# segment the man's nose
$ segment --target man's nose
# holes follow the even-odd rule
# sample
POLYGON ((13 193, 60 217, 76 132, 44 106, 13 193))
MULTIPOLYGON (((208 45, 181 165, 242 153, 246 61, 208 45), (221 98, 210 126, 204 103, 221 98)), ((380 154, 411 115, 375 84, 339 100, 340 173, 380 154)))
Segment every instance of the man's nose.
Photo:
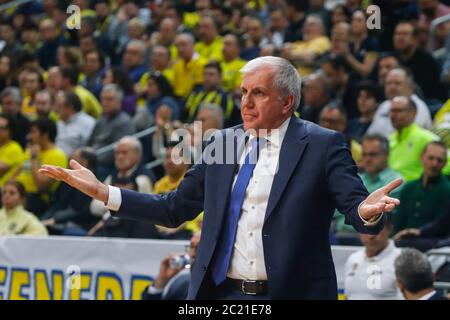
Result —
POLYGON ((253 108, 254 104, 253 100, 250 95, 243 95, 241 102, 241 107, 253 108))

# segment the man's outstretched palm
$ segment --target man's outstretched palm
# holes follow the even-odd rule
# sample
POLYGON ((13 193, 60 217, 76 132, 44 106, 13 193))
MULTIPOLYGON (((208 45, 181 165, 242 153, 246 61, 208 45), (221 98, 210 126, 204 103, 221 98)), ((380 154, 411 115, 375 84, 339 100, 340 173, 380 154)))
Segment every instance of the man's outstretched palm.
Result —
POLYGON ((91 171, 81 165, 76 160, 70 160, 70 167, 73 169, 65 169, 57 166, 45 165, 40 168, 39 172, 48 176, 54 179, 63 181, 73 187, 90 196, 106 203, 108 199, 108 187, 99 181, 91 171))
POLYGON ((382 212, 392 212, 396 206, 400 204, 400 201, 397 199, 389 197, 389 193, 401 185, 403 181, 400 177, 385 186, 371 193, 361 205, 359 209, 360 214, 363 219, 368 220, 375 217, 379 216, 382 212))

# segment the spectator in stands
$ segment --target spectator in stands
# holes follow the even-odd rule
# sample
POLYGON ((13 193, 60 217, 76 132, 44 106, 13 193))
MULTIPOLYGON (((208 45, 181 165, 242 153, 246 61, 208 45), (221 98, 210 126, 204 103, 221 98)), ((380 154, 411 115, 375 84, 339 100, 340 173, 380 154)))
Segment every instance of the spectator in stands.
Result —
POLYGON ((80 68, 81 70, 83 57, 80 48, 72 46, 59 46, 57 49, 57 65, 60 67, 73 67, 80 71, 80 68))
POLYGON ((275 52, 279 52, 282 48, 285 41, 285 33, 288 23, 286 12, 284 6, 278 5, 270 9, 269 25, 268 26, 268 36, 269 42, 275 52))
POLYGON ((200 159, 203 150, 206 142, 214 132, 223 128, 224 118, 223 109, 219 106, 214 104, 206 103, 202 104, 196 118, 196 121, 187 128, 191 131, 191 143, 193 147, 192 152, 192 157, 191 157, 194 162, 200 159), (201 141, 197 141, 197 138, 201 138, 201 141))
POLYGON ((118 28, 119 22, 116 14, 112 14, 112 8, 108 0, 96 0, 95 3, 96 20, 97 24, 96 29, 100 34, 108 39, 112 42, 116 42, 118 35, 118 28))
POLYGON ((48 90, 45 89, 40 91, 36 94, 35 102, 36 108, 37 118, 47 118, 51 120, 56 123, 59 119, 59 117, 54 107, 54 98, 48 90))
POLYGON ((201 57, 208 61, 214 60, 219 63, 223 61, 223 38, 219 35, 218 30, 218 25, 216 21, 213 16, 209 15, 204 15, 200 20, 197 26, 197 33, 200 41, 195 44, 195 51, 198 52, 201 57))
POLYGON ((136 84, 134 89, 136 93, 139 97, 144 96, 147 91, 148 80, 151 74, 158 71, 166 77, 170 84, 172 84, 174 79, 174 71, 171 65, 171 62, 169 50, 165 47, 161 45, 155 45, 152 49, 150 60, 151 71, 144 73, 140 80, 138 84, 136 84))
POLYGON ((357 104, 359 112, 361 116, 357 118, 350 119, 348 125, 346 132, 350 137, 360 140, 365 134, 367 130, 370 126, 373 120, 376 111, 382 99, 382 95, 379 89, 375 84, 370 81, 364 81, 359 84, 357 94, 357 104))
POLYGON ((27 193, 26 209, 39 216, 47 210, 51 198, 61 183, 37 172, 41 166, 45 164, 57 165, 63 167, 67 167, 67 158, 62 150, 55 145, 55 140, 57 132, 56 124, 49 119, 37 119, 31 123, 31 128, 27 137, 28 143, 27 148, 25 152, 23 164, 15 174, 15 179, 23 184, 27 193))
POLYGON ((303 29, 302 35, 302 40, 286 44, 283 49, 284 57, 293 62, 296 66, 301 76, 306 76, 313 73, 318 57, 330 49, 330 41, 326 35, 326 29, 321 17, 313 14, 307 16, 303 29))
POLYGON ((202 86, 194 89, 187 99, 182 112, 181 118, 187 122, 193 122, 198 112, 199 108, 202 103, 213 103, 222 107, 224 115, 224 127, 231 127, 238 124, 242 121, 239 110, 235 105, 231 95, 225 92, 221 85, 222 79, 222 70, 218 62, 210 62, 204 66, 204 69, 202 86))
POLYGON ((84 55, 84 62, 83 71, 84 79, 79 83, 87 89, 98 98, 100 97, 100 93, 103 85, 102 79, 104 72, 105 63, 105 59, 104 54, 97 49, 89 49, 84 55))
POLYGON ((402 300, 401 291, 396 287, 396 282, 394 266, 394 261, 400 254, 400 249, 396 248, 394 243, 389 237, 392 227, 391 215, 389 215, 385 226, 379 234, 373 235, 361 234, 361 238, 364 248, 350 255, 345 264, 345 277, 344 292, 347 300, 402 300))
MULTIPOLYGON (((165 175, 156 182, 153 192, 157 194, 166 194, 176 189, 182 180, 189 167, 191 160, 187 157, 191 156, 183 152, 187 149, 174 142, 168 144, 164 161, 164 165, 165 175)), ((176 228, 169 228, 161 226, 156 226, 160 234, 161 238, 168 239, 189 239, 193 233, 199 230, 203 215, 201 214, 192 221, 186 222, 176 228)))
POLYGON ((287 16, 289 24, 286 30, 284 39, 286 43, 289 42, 294 42, 302 39, 302 34, 303 26, 305 19, 305 11, 306 13, 308 3, 306 1, 288 0, 286 1, 287 5, 287 16))
POLYGON ((146 72, 147 68, 145 65, 146 49, 145 45, 143 41, 134 39, 130 41, 127 45, 124 53, 122 62, 128 73, 128 77, 132 82, 133 84, 138 82, 142 75, 146 72))
POLYGON ((320 113, 327 103, 329 103, 332 94, 331 89, 332 91, 330 80, 321 73, 314 73, 304 79, 302 90, 303 95, 302 96, 303 106, 301 109, 300 114, 301 118, 316 123, 318 123, 320 113))
POLYGON ((2 108, 3 113, 11 116, 15 122, 16 130, 12 139, 16 141, 24 148, 26 144, 26 136, 30 129, 30 122, 21 112, 21 103, 22 97, 18 88, 14 87, 6 87, 0 94, 0 100, 2 108))
POLYGON ((138 130, 142 130, 154 124, 157 117, 158 112, 166 114, 167 121, 173 121, 179 119, 180 113, 180 108, 178 103, 174 97, 172 88, 167 78, 160 71, 155 71, 149 77, 147 83, 147 98, 143 107, 138 108, 133 120, 138 130), (162 108, 166 110, 159 110, 162 108))
POLYGON ((424 252, 434 248, 446 247, 450 246, 450 205, 436 220, 418 228, 408 228, 401 230, 394 235, 393 239, 395 240, 398 247, 412 247, 424 252))
POLYGON ((16 41, 16 32, 12 22, 7 21, 2 19, 0 22, 0 54, 7 54, 12 56, 16 56, 20 54, 23 49, 20 42, 16 41))
POLYGON ((15 84, 16 84, 15 74, 16 72, 15 63, 15 59, 11 56, 7 54, 0 54, 0 92, 4 90, 7 86, 11 86, 15 84))
MULTIPOLYGON (((389 142, 384 136, 378 135, 365 135, 362 141, 362 157, 361 166, 364 171, 360 176, 364 185, 370 193, 396 179, 401 177, 400 174, 388 167, 389 147, 389 142)), ((359 237, 356 231, 350 226, 345 224, 344 216, 340 214, 336 218, 336 234, 336 238, 339 244, 344 245, 360 245, 359 237)), ((391 196, 398 198, 401 188, 392 191, 391 196)))
POLYGON ((417 27, 411 22, 406 21, 398 24, 395 29, 393 42, 395 53, 399 59, 400 63, 411 70, 415 80, 423 91, 425 98, 429 100, 435 99, 443 101, 446 97, 446 96, 442 87, 439 82, 440 76, 440 69, 438 64, 431 54, 424 49, 418 47, 418 40, 419 32, 417 27))
POLYGON ((390 139, 390 147, 389 166, 401 174, 406 181, 414 180, 419 178, 423 171, 422 165, 420 160, 420 156, 428 143, 440 139, 429 131, 418 126, 414 121, 417 111, 417 107, 414 101, 410 98, 403 96, 398 96, 391 99, 390 118, 393 126, 396 130, 392 135, 390 139))
POLYGON ((332 28, 338 24, 342 22, 346 23, 350 23, 351 17, 351 12, 348 7, 344 4, 337 4, 333 9, 331 13, 331 22, 332 28))
POLYGON ((31 120, 36 118, 37 114, 35 102, 36 95, 38 91, 42 89, 44 83, 43 78, 39 71, 40 70, 30 68, 25 70, 24 81, 24 86, 25 87, 21 88, 24 93, 22 101, 21 111, 23 115, 24 115, 31 120))
POLYGON ((242 80, 242 75, 239 70, 245 65, 246 61, 240 58, 240 51, 239 40, 237 36, 233 34, 228 34, 224 36, 223 43, 223 55, 224 59, 221 63, 222 73, 222 83, 223 87, 226 91, 236 95, 237 92, 240 92, 240 87, 242 80))
POLYGON ((356 101, 356 91, 357 85, 355 83, 350 82, 349 66, 345 60, 341 55, 327 57, 329 58, 322 64, 321 69, 324 74, 329 80, 331 83, 334 94, 334 98, 343 106, 349 119, 359 116, 356 101))
POLYGON ((174 268, 171 266, 171 262, 175 256, 172 255, 165 258, 161 261, 158 275, 152 285, 145 288, 142 294, 142 300, 186 300, 190 282, 190 270, 192 270, 192 266, 195 262, 196 252, 200 242, 201 235, 200 231, 191 236, 188 252, 190 260, 188 265, 180 267, 174 268))
MULTIPOLYGON (((96 150, 109 145, 117 141, 124 136, 133 134, 135 130, 132 120, 129 115, 122 111, 121 110, 123 95, 122 91, 116 84, 109 84, 104 86, 101 95, 101 102, 103 111, 102 116, 98 119, 87 143, 87 146, 91 146, 96 150)), ((114 170, 114 156, 112 151, 108 151, 101 153, 98 157, 98 171, 97 173, 102 180, 114 170)))
POLYGON ((4 114, 0 114, 0 188, 3 187, 17 169, 22 163, 23 155, 23 150, 21 146, 16 141, 12 140, 12 138, 16 129, 14 120, 10 115, 4 114))
POLYGON ((61 75, 61 85, 60 89, 67 91, 74 91, 78 96, 82 104, 84 112, 92 117, 97 118, 100 116, 102 108, 98 100, 90 91, 78 84, 79 74, 77 67, 69 66, 63 67, 57 67, 61 75))
POLYGON ((178 52, 178 58, 174 64, 174 77, 173 86, 175 95, 181 98, 186 98, 191 92, 194 86, 202 84, 203 78, 203 69, 207 61, 194 51, 194 47, 195 41, 193 36, 188 33, 181 33, 175 38, 175 42, 178 52))
POLYGON ((339 55, 343 57, 349 52, 349 48, 351 35, 351 25, 347 22, 341 22, 334 25, 331 31, 331 36, 330 38, 331 42, 331 46, 329 50, 324 53, 318 58, 317 65, 321 65, 322 63, 330 58, 335 57, 339 55))
POLYGON ((389 72, 392 70, 400 67, 400 63, 398 59, 394 54, 390 53, 385 53, 380 56, 380 57, 378 61, 378 82, 380 86, 384 87, 386 83, 386 79, 389 72))
POLYGON ((56 145, 63 150, 68 158, 72 153, 72 152, 81 147, 85 146, 91 134, 96 122, 94 118, 88 115, 82 111, 82 105, 80 100, 74 92, 68 91, 60 91, 56 98, 56 105, 58 113, 60 119, 57 123, 57 128, 56 145))
MULTIPOLYGON (((319 125, 325 128, 331 129, 344 134, 347 127, 347 117, 344 109, 338 104, 331 102, 323 108, 319 116, 319 125)), ((354 161, 359 165, 362 158, 362 152, 361 145, 354 139, 346 136, 346 139, 354 161)))
POLYGON ((366 15, 364 11, 360 10, 357 10, 353 12, 351 20, 351 36, 352 40, 350 41, 349 46, 344 47, 344 56, 352 71, 352 79, 368 78, 372 75, 378 56, 378 51, 379 51, 377 43, 368 33, 366 21, 366 15))
POLYGON ((427 106, 413 91, 413 80, 410 74, 408 74, 407 70, 402 68, 395 68, 388 73, 384 89, 386 100, 380 104, 375 114, 371 125, 367 130, 368 133, 373 134, 382 134, 389 138, 394 131, 395 126, 390 119, 391 102, 394 97, 401 96, 409 97, 414 103, 416 107, 416 118, 412 120, 419 126, 426 129, 430 128, 432 124, 430 112, 427 106))
MULTIPOLYGON (((154 177, 152 171, 145 169, 141 163, 142 155, 142 145, 138 139, 130 136, 125 136, 119 140, 115 148, 115 171, 105 179, 105 183, 119 187, 145 193, 151 193, 153 190, 153 183, 154 177)), ((108 210, 103 202, 96 200, 92 200, 90 208, 93 215, 103 219, 88 231, 88 235, 99 235, 119 237, 146 238, 153 238, 157 236, 156 230, 152 225, 133 222, 123 220, 119 221, 112 218, 108 210)))
MULTIPOLYGON (((428 38, 430 30, 431 22, 435 19, 440 17, 445 16, 450 14, 450 7, 443 3, 438 0, 419 0, 418 2, 420 10, 419 26, 420 36, 420 47, 426 48, 428 44, 428 38)), ((434 46, 431 50, 436 50, 443 47, 445 42, 446 37, 450 29, 449 21, 438 25, 433 35, 435 40, 434 46)))
POLYGON ((402 189, 399 198, 401 203, 397 208, 394 218, 394 235, 405 228, 419 228, 438 219, 445 211, 450 203, 448 199, 450 192, 450 181, 442 175, 442 170, 446 163, 447 159, 447 151, 444 145, 438 141, 434 141, 427 144, 423 150, 420 159, 423 169, 423 173, 420 178, 405 184, 402 189))
POLYGON ((64 38, 60 32, 60 28, 57 27, 54 20, 46 18, 40 22, 39 27, 40 37, 42 41, 42 46, 38 49, 37 54, 40 64, 42 68, 47 69, 52 66, 55 66, 57 61, 57 48, 65 43, 64 38))
POLYGON ((117 85, 121 89, 124 94, 122 101, 121 109, 125 112, 132 116, 133 116, 136 110, 137 97, 134 91, 133 84, 130 80, 126 70, 122 68, 117 66, 113 66, 105 72, 105 76, 103 80, 103 85, 112 84, 110 83, 117 85))
POLYGON ((245 60, 251 60, 260 56, 261 50, 265 48, 269 43, 269 41, 265 34, 265 30, 264 23, 259 17, 253 16, 248 19, 248 21, 244 35, 242 36, 244 40, 244 45, 241 51, 241 57, 245 60))
POLYGON ((13 181, 7 183, 2 189, 2 203, 3 207, 0 210, 0 235, 23 235, 44 236, 48 234, 46 229, 32 213, 24 209, 23 205, 25 201, 26 195, 24 186, 19 182, 11 182, 13 181))
POLYGON ((405 299, 408 300, 448 300, 440 295, 433 287, 434 278, 430 262, 428 260, 426 255, 415 249, 411 248, 404 248, 394 262, 397 284, 405 299))
MULTIPOLYGON (((48 229, 50 234, 63 235, 86 235, 88 230, 96 224, 98 219, 90 213, 90 206, 92 199, 79 191, 64 183, 62 183, 56 194, 53 202, 49 209, 41 216, 41 221, 48 229)), ((95 172, 95 169, 97 161, 95 152, 92 148, 84 147, 74 151, 70 157, 95 172)))
POLYGON ((178 54, 177 49, 174 43, 177 33, 178 28, 176 19, 168 17, 164 17, 159 24, 159 30, 152 33, 151 36, 152 51, 157 46, 162 46, 166 48, 169 52, 169 60, 175 60, 178 58, 178 54))

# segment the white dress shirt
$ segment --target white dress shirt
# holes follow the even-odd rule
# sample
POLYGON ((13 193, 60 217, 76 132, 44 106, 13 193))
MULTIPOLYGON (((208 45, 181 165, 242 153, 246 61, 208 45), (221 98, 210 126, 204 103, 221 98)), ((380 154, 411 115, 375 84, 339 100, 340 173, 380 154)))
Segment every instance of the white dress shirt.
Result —
POLYGON ((56 145, 63 150, 66 155, 70 155, 78 148, 85 146, 91 134, 96 123, 96 120, 82 111, 80 111, 71 116, 66 122, 61 120, 57 122, 57 128, 56 145))
MULTIPOLYGON (((278 169, 280 150, 291 118, 287 118, 278 129, 272 130, 270 134, 262 136, 266 139, 266 143, 261 143, 259 157, 248 185, 244 199, 238 225, 234 247, 227 276, 234 279, 261 280, 267 280, 262 240, 262 229, 269 197, 274 178, 278 169)), ((118 211, 121 204, 121 196, 120 189, 109 185, 109 197, 106 206, 111 210, 118 211)), ((240 168, 244 161, 245 157, 251 150, 250 140, 240 159, 240 168)), ((360 217, 366 226, 371 226, 376 224, 381 220, 382 214, 378 219, 372 222, 368 222, 360 217)), ((233 188, 237 177, 238 173, 234 177, 233 188)))

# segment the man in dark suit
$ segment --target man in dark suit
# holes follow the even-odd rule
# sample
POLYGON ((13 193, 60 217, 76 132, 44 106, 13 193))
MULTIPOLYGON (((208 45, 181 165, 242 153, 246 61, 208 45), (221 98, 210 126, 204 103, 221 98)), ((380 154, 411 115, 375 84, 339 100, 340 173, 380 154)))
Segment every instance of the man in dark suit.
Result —
POLYGON ((142 220, 173 227, 194 218, 204 209, 204 215, 201 239, 192 273, 188 299, 337 299, 336 278, 329 241, 329 228, 335 207, 346 216, 346 222, 353 225, 358 232, 376 234, 384 227, 385 212, 391 212, 400 202, 387 195, 402 183, 400 178, 369 195, 358 176, 356 168, 344 139, 340 134, 296 118, 293 113, 299 104, 301 81, 296 69, 285 59, 274 57, 261 57, 248 62, 242 70, 243 74, 241 109, 243 124, 214 134, 201 160, 188 171, 177 190, 165 196, 145 195, 104 185, 92 173, 75 162, 71 162, 72 170, 45 165, 40 172, 56 179, 62 180, 95 198, 105 202, 117 217, 142 220))

